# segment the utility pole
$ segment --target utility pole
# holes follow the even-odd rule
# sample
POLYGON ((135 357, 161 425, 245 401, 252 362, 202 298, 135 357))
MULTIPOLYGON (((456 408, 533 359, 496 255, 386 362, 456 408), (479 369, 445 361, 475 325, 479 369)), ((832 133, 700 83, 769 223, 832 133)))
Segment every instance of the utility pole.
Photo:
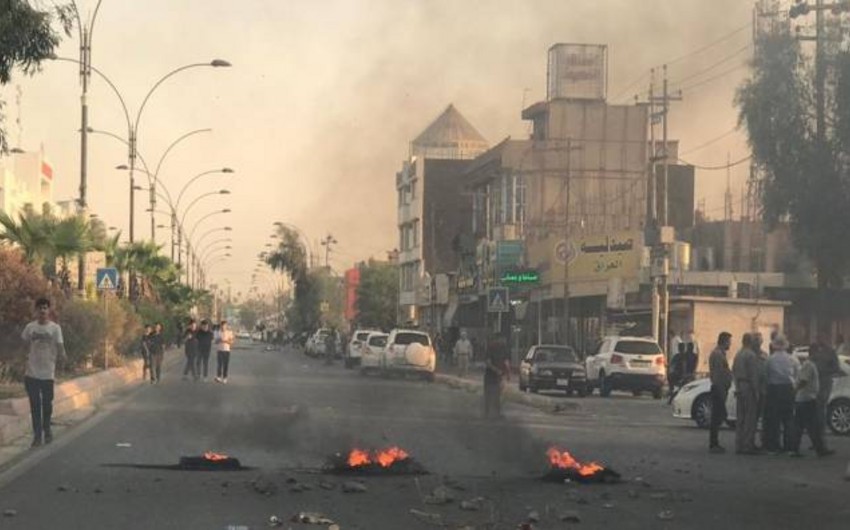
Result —
POLYGON ((339 242, 329 233, 325 238, 320 241, 320 244, 325 247, 325 267, 330 269, 329 264, 329 255, 331 251, 331 246, 336 244, 339 242))
POLYGON ((816 100, 816 124, 817 128, 816 135, 818 149, 823 149, 826 131, 825 112, 825 85, 826 73, 824 39, 824 0, 816 0, 816 33, 815 37, 816 45, 815 70, 816 100))
MULTIPOLYGON (((674 242, 675 237, 672 228, 669 227, 668 182, 670 158, 669 153, 668 118, 671 101, 682 101, 681 94, 673 95, 669 94, 669 84, 666 65, 663 65, 662 95, 656 99, 652 93, 654 86, 650 86, 651 130, 653 141, 651 162, 653 183, 652 194, 657 196, 660 190, 660 197, 652 200, 655 205, 651 227, 654 233, 651 234, 653 246, 653 284, 659 294, 653 296, 653 334, 669 357, 669 348, 667 343, 669 326, 669 288, 668 284, 670 244, 674 242), (662 124, 662 141, 660 157, 655 155, 654 134, 652 129, 658 116, 662 124), (660 158, 662 163, 660 179, 655 172, 655 162, 660 158), (654 111, 656 100, 662 108, 656 115, 654 111)), ((654 73, 650 83, 654 82, 654 73)))

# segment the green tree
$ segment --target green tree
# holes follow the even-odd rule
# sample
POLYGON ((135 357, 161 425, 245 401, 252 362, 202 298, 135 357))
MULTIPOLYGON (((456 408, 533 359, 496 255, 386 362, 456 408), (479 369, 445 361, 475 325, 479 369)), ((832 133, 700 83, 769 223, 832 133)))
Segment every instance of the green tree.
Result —
MULTIPOLYGON (((54 28, 54 24, 58 21, 67 36, 73 25, 74 12, 72 4, 54 5, 45 10, 38 2, 27 0, 0 0, 0 86, 10 82, 14 68, 20 68, 23 73, 31 75, 38 71, 42 62, 51 57, 60 41, 60 35, 54 28)), ((8 144, 5 132, 3 110, 4 102, 0 98, 0 153, 7 153, 8 144)))
POLYGON ((371 261, 360 268, 360 282, 357 288, 356 308, 357 312, 357 321, 359 326, 389 330, 396 324, 397 308, 399 292, 399 276, 398 267, 392 264, 371 261))
POLYGON ((320 302, 320 279, 316 272, 308 269, 306 249, 300 240, 297 232, 285 226, 278 226, 277 233, 279 243, 275 249, 265 254, 264 261, 274 270, 286 273, 293 282, 295 295, 292 305, 287 312, 287 319, 292 330, 297 332, 312 331, 318 327, 321 321, 320 302))
POLYGON ((850 196, 850 52, 835 45, 827 46, 826 63, 833 65, 827 77, 826 108, 826 129, 821 140, 817 133, 813 59, 801 50, 801 43, 790 30, 778 30, 758 39, 751 78, 740 87, 736 100, 740 113, 740 120, 746 127, 755 162, 764 174, 763 217, 770 226, 785 220, 789 222, 794 243, 813 263, 821 292, 840 287, 850 265, 850 246, 845 243, 850 229, 850 216, 846 214, 850 196))

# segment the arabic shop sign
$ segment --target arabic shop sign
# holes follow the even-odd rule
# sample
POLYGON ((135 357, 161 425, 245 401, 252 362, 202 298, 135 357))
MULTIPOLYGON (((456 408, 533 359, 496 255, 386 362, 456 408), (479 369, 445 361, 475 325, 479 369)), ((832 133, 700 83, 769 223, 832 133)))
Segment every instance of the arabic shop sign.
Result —
POLYGON ((524 284, 539 283, 540 276, 537 270, 508 270, 503 273, 501 277, 501 284, 524 284))
POLYGON ((625 231, 602 235, 593 235, 567 240, 554 234, 530 245, 529 250, 529 262, 535 265, 540 274, 541 283, 563 281, 566 266, 571 281, 589 281, 606 280, 613 277, 626 278, 636 277, 640 266, 641 255, 643 251, 643 238, 640 232, 625 231))

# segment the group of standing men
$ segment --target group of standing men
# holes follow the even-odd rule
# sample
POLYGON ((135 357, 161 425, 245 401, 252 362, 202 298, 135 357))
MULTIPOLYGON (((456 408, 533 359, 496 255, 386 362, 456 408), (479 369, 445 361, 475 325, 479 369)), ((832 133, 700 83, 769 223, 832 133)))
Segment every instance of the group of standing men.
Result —
POLYGON ((227 383, 231 350, 234 342, 234 334, 229 328, 227 322, 223 320, 217 325, 211 328, 210 322, 206 319, 200 321, 200 328, 194 319, 190 319, 182 337, 186 361, 183 373, 183 380, 189 380, 190 373, 194 381, 208 381, 209 360, 214 343, 217 349, 217 364, 215 381, 223 384, 227 383))
POLYGON ((800 445, 804 431, 810 437, 813 448, 820 457, 835 453, 825 445, 826 405, 832 389, 832 377, 841 374, 836 353, 822 339, 811 346, 809 356, 801 363, 792 355, 789 341, 779 333, 772 334, 769 354, 762 349, 763 337, 761 333, 746 333, 742 338, 742 345, 730 369, 727 355, 732 343, 732 334, 723 331, 709 358, 712 412, 710 424, 709 447, 712 453, 722 453, 726 450, 719 444, 719 428, 727 418, 726 401, 731 385, 735 382, 736 412, 736 453, 749 455, 786 453, 792 456, 802 456, 800 445), (759 419, 763 422, 761 445, 756 445, 756 435, 759 419))

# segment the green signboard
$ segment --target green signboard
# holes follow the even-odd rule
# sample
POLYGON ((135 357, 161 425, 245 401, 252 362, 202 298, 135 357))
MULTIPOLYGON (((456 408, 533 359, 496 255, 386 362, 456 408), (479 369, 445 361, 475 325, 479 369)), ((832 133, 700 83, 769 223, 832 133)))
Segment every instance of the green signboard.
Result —
POLYGON ((539 283, 540 279, 538 271, 534 270, 508 270, 503 273, 501 277, 501 282, 504 284, 522 284, 539 283))

